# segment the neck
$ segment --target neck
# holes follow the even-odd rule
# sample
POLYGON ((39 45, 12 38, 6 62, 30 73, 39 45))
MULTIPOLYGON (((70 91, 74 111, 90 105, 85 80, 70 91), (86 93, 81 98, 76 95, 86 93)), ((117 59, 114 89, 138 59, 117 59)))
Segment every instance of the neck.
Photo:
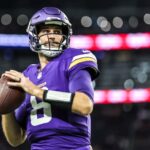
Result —
POLYGON ((41 68, 40 67, 41 71, 49 62, 50 60, 51 62, 51 58, 47 57, 40 53, 37 55, 39 56, 39 60, 41 68))

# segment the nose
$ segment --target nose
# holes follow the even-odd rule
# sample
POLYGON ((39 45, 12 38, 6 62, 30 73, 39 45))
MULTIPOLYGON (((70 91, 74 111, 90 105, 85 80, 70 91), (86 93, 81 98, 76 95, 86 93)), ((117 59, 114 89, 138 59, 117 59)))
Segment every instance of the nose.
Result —
POLYGON ((47 42, 54 42, 55 41, 55 37, 54 34, 50 33, 47 35, 47 42))
POLYGON ((55 39, 55 37, 53 33, 48 33, 48 35, 47 35, 49 39, 55 39))

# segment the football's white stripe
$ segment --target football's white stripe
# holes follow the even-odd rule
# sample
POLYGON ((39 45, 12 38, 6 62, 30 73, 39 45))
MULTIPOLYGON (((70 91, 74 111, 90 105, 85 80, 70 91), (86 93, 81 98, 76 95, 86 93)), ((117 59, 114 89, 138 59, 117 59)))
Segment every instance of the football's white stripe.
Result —
POLYGON ((95 59, 93 60, 97 61, 96 57, 91 53, 87 53, 89 54, 84 54, 78 55, 73 57, 72 62, 76 60, 81 58, 85 58, 89 57, 95 59))

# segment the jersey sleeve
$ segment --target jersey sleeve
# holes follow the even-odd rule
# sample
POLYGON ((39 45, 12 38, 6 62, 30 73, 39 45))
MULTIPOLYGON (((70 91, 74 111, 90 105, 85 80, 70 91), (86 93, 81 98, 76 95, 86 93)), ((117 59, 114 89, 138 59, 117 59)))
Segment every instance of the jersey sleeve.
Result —
POLYGON ((72 77, 70 77, 71 79, 69 81, 69 91, 72 93, 76 93, 74 92, 78 91, 82 92, 86 94, 91 98, 89 99, 93 100, 94 94, 94 90, 91 80, 90 74, 85 70, 81 70, 72 77))
POLYGON ((97 60, 96 58, 90 51, 86 50, 78 50, 75 54, 74 52, 72 56, 69 60, 68 71, 69 75, 73 75, 79 71, 80 70, 86 70, 90 73, 92 80, 96 79, 98 77, 99 73, 98 67, 97 64, 97 60))
POLYGON ((26 120, 26 116, 27 112, 26 114, 26 109, 25 100, 15 111, 15 116, 16 120, 23 129, 27 128, 26 127, 26 123, 25 125, 26 120))

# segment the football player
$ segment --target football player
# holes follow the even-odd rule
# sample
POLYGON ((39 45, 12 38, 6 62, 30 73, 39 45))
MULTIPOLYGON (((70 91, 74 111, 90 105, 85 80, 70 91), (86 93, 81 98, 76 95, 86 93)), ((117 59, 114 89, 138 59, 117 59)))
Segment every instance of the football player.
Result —
POLYGON ((90 138, 91 134, 91 124, 90 115, 93 109, 93 98, 94 90, 91 82, 98 76, 99 72, 97 66, 97 61, 94 55, 90 51, 82 49, 77 49, 69 47, 70 39, 72 32, 72 26, 66 15, 60 10, 54 7, 45 7, 34 14, 29 23, 27 30, 29 37, 30 49, 38 54, 39 64, 31 64, 21 73, 15 70, 6 71, 3 75, 14 80, 8 83, 9 86, 20 87, 26 92, 26 97, 23 103, 13 112, 8 114, 2 115, 2 127, 7 140, 12 146, 17 146, 23 143, 27 139, 30 141, 32 150, 90 150, 91 148, 90 138))

